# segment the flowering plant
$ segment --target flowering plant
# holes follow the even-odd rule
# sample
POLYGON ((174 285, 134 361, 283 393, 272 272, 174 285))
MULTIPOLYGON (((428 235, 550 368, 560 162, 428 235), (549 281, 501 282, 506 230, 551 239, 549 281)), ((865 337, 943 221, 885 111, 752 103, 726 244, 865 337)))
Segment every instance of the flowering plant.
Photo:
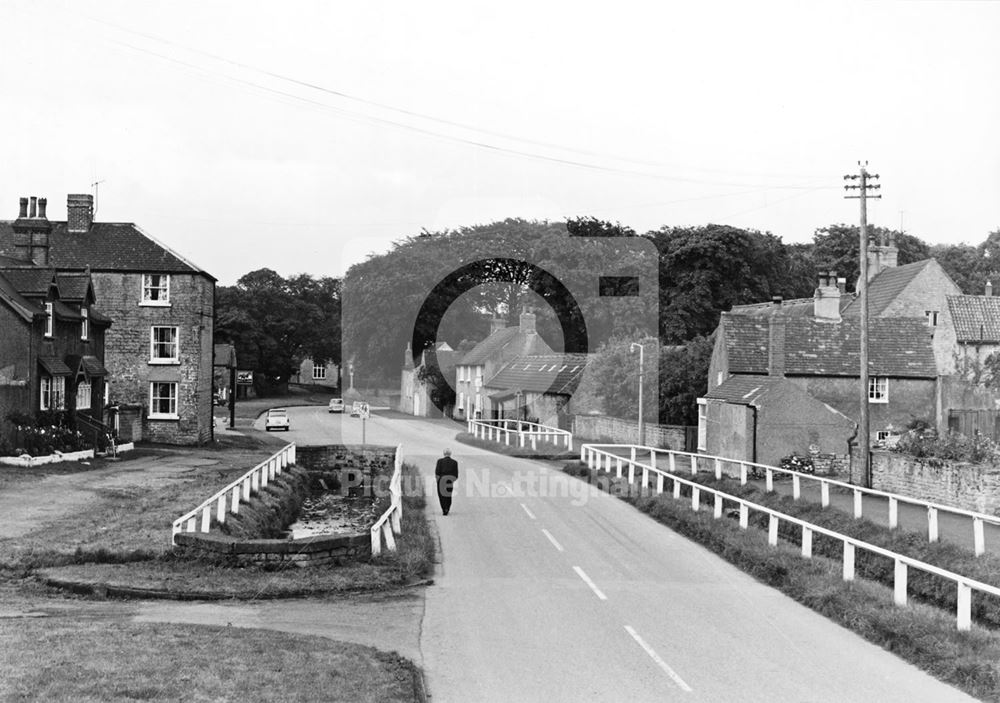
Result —
POLYGON ((794 454, 781 458, 780 465, 782 469, 790 470, 806 474, 813 474, 815 471, 813 460, 808 457, 804 457, 794 454))

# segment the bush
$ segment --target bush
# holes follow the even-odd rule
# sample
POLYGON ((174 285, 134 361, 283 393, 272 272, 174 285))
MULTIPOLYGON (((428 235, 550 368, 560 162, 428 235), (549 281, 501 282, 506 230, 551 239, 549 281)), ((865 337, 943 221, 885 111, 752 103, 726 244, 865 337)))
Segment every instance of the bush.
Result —
POLYGON ((780 467, 787 470, 791 470, 806 474, 814 474, 815 470, 812 458, 792 454, 788 456, 784 457, 780 460, 780 467))
POLYGON ((977 435, 971 438, 953 431, 949 431, 943 435, 939 435, 934 428, 918 427, 907 431, 890 451, 907 454, 919 458, 929 458, 963 462, 996 464, 1000 458, 1000 447, 988 437, 977 435))

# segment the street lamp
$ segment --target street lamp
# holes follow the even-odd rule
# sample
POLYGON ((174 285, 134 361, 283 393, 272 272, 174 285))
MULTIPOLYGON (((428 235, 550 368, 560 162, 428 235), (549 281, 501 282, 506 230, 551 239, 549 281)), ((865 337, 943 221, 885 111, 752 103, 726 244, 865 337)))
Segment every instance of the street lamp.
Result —
POLYGON ((352 360, 348 364, 349 384, 349 388, 352 389, 354 388, 354 364, 352 360))
POLYGON ((639 350, 639 372, 638 395, 638 445, 644 445, 644 426, 643 403, 643 363, 644 349, 642 343, 630 343, 630 354, 637 346, 639 350))

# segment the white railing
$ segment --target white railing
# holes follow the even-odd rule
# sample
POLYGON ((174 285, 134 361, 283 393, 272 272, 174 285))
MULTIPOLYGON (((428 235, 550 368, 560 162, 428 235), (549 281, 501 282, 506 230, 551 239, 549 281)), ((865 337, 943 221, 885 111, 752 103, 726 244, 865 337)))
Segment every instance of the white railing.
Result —
POLYGON ((397 445, 394 461, 394 469, 389 483, 391 500, 390 506, 374 524, 371 528, 371 550, 373 557, 381 554, 383 539, 388 551, 396 551, 396 545, 394 535, 401 533, 402 502, 401 480, 402 460, 402 447, 397 445))
POLYGON ((562 444, 569 451, 573 450, 572 433, 568 431, 536 423, 512 419, 480 419, 468 421, 468 432, 477 438, 502 442, 509 446, 513 437, 516 446, 525 447, 527 441, 533 450, 537 450, 538 440, 546 441, 558 447, 562 444))
POLYGON ((239 478, 232 482, 196 507, 173 522, 171 539, 173 543, 176 535, 181 532, 209 532, 213 516, 219 524, 224 523, 228 514, 238 514, 240 502, 249 502, 251 496, 265 487, 289 466, 295 464, 296 458, 295 444, 291 443, 257 465, 239 478))
POLYGON ((866 488, 834 479, 802 473, 796 471, 758 463, 704 454, 699 454, 634 445, 589 444, 581 446, 581 461, 587 461, 585 456, 586 448, 601 447, 612 450, 626 450, 633 462, 638 454, 650 453, 650 463, 655 466, 658 458, 667 455, 669 471, 674 474, 679 466, 687 465, 691 474, 696 475, 704 462, 709 462, 716 478, 721 478, 723 474, 733 477, 739 477, 741 484, 746 484, 751 470, 764 474, 766 492, 773 492, 775 473, 791 476, 793 500, 799 500, 803 481, 820 484, 820 500, 823 507, 829 507, 831 486, 842 488, 853 494, 853 515, 857 520, 863 516, 863 495, 876 496, 887 500, 889 529, 898 528, 898 507, 900 503, 924 507, 927 512, 927 533, 929 542, 937 542, 939 538, 938 519, 940 513, 964 516, 972 520, 974 554, 980 557, 985 551, 985 523, 1000 527, 1000 517, 941 504, 879 490, 866 488))
MULTIPOLYGON (((664 492, 664 481, 672 481, 672 497, 680 500, 682 484, 691 488, 691 509, 696 512, 701 508, 701 491, 714 495, 713 517, 717 519, 723 518, 723 501, 729 501, 739 506, 739 528, 748 529, 750 510, 768 515, 768 544, 777 547, 779 523, 783 520, 801 527, 800 549, 803 558, 812 558, 812 534, 820 534, 840 541, 843 545, 843 581, 853 581, 855 577, 855 551, 860 549, 892 559, 894 563, 893 601, 897 606, 907 605, 907 569, 914 568, 955 582, 957 589, 956 621, 958 630, 966 631, 971 629, 972 590, 1000 597, 1000 588, 987 584, 808 522, 681 477, 658 468, 652 462, 648 465, 637 461, 632 457, 623 457, 606 449, 634 446, 630 445, 598 445, 586 444, 581 446, 581 459, 592 469, 610 472, 613 463, 617 477, 622 478, 627 465, 628 483, 634 483, 637 467, 642 470, 642 487, 648 486, 650 473, 656 474, 656 493, 664 492)), ((647 451, 651 448, 638 447, 647 451)))

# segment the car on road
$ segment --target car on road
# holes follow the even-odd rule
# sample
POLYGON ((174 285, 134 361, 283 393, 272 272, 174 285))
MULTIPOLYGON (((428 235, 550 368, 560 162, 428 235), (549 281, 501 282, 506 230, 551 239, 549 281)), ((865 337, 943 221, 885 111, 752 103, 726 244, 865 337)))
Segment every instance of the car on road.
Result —
POLYGON ((328 408, 328 413, 343 413, 345 408, 345 404, 342 398, 333 398, 329 401, 328 408))
POLYGON ((267 411, 265 422, 265 430, 267 431, 283 429, 287 431, 291 428, 286 408, 275 408, 267 411))
POLYGON ((351 417, 361 417, 363 408, 365 404, 360 401, 355 401, 352 406, 351 413, 350 412, 351 417))

